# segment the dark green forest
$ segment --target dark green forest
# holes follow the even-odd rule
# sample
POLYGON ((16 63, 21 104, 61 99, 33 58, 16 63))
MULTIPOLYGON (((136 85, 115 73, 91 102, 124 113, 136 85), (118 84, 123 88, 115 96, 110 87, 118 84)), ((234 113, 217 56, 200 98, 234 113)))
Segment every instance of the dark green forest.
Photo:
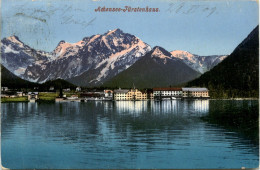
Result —
POLYGON ((222 62, 215 67, 211 70, 202 75, 198 78, 194 80, 187 83, 186 86, 193 87, 191 86, 206 87, 210 90, 210 96, 213 98, 222 98, 245 97, 259 97, 259 36, 258 25, 239 46, 222 62))
POLYGON ((15 75, 8 70, 2 65, 1 66, 1 86, 3 87, 7 87, 10 89, 16 90, 31 91, 48 91, 51 86, 52 86, 56 89, 54 90, 59 90, 59 88, 76 88, 76 86, 64 80, 60 79, 49 81, 46 82, 42 84, 30 82, 26 80, 24 80, 15 75))
POLYGON ((26 88, 30 89, 38 86, 38 83, 33 83, 22 79, 18 77, 12 73, 2 65, 1 66, 1 86, 4 87, 8 87, 10 89, 19 89, 26 88))

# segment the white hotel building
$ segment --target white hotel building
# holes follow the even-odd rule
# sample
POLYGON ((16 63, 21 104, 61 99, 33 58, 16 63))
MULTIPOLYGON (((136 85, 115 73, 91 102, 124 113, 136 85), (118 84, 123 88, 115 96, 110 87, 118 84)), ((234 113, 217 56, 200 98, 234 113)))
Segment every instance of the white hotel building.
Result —
POLYGON ((182 88, 183 93, 183 97, 186 98, 192 97, 193 98, 207 98, 211 97, 209 95, 209 90, 206 88, 182 88))
POLYGON ((181 98, 182 96, 182 88, 174 88, 168 87, 170 88, 153 88, 153 93, 154 99, 165 99, 163 98, 167 99, 166 98, 170 99, 175 98, 181 98))

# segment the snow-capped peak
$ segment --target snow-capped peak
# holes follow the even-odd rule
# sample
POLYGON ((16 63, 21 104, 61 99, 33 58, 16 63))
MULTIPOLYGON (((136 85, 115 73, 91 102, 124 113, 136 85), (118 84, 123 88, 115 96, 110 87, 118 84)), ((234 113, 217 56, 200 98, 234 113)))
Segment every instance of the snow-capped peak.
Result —
POLYGON ((194 55, 187 51, 177 50, 173 50, 175 51, 169 52, 173 55, 184 55, 184 54, 190 57, 191 57, 194 55))
POLYGON ((177 58, 181 60, 186 64, 192 68, 193 69, 201 73, 203 73, 210 70, 212 68, 226 58, 226 56, 215 55, 211 56, 202 56, 191 54, 190 52, 178 50, 173 50, 175 51, 170 52, 174 58, 177 58))
POLYGON ((19 39, 17 36, 13 35, 13 36, 8 37, 5 39, 17 45, 22 48, 24 45, 19 39))
POLYGON ((118 28, 111 31, 110 29, 106 34, 107 36, 115 33, 123 33, 123 31, 118 28))
MULTIPOLYGON (((121 29, 114 29, 114 30, 84 38, 78 42, 72 43, 63 40, 58 43, 56 48, 51 53, 46 53, 42 51, 33 50, 28 46, 24 44, 24 48, 17 48, 17 45, 13 41, 17 39, 11 37, 5 41, 6 46, 1 49, 7 55, 4 59, 8 62, 9 56, 19 58, 21 55, 17 52, 23 50, 24 58, 28 58, 28 62, 24 64, 17 63, 17 67, 10 69, 13 71, 19 72, 24 79, 37 81, 38 82, 46 82, 44 81, 55 79, 59 77, 65 79, 72 79, 85 73, 88 77, 84 77, 85 83, 92 84, 101 83, 107 79, 112 77, 129 67, 151 50, 151 47, 140 39, 128 33, 124 33, 121 29), (11 44, 13 49, 5 47, 11 44), (90 76, 86 73, 90 72, 92 76, 90 76)), ((20 42, 18 38, 16 43, 20 42)), ((7 65, 9 69, 12 67, 7 65)), ((21 61, 16 59, 15 59, 15 61, 21 61)), ((76 78, 75 81, 79 81, 76 78)))
POLYGON ((153 51, 151 55, 153 57, 157 57, 163 59, 167 59, 165 58, 171 59, 171 56, 166 54, 166 52, 164 51, 167 51, 162 48, 162 47, 157 46, 155 47, 154 47, 152 51, 153 51))
POLYGON ((175 51, 169 52, 171 53, 173 57, 178 58, 182 60, 185 59, 190 61, 191 62, 195 63, 196 62, 194 58, 194 55, 189 52, 185 51, 177 50, 173 50, 175 51))
POLYGON ((86 42, 82 40, 75 43, 70 43, 63 40, 61 41, 60 41, 58 45, 54 51, 54 55, 59 58, 64 56, 64 54, 70 50, 71 52, 68 56, 75 54, 78 52, 79 48, 83 47, 86 43, 86 42))

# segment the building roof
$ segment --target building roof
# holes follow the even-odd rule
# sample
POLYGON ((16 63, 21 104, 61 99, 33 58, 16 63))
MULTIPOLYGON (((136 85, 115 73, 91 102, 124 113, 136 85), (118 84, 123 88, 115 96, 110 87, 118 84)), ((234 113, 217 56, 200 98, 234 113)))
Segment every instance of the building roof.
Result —
POLYGON ((153 88, 153 91, 181 91, 182 89, 183 88, 172 87, 168 87, 166 88, 153 88))
POLYGON ((197 92, 208 91, 208 89, 206 88, 182 88, 182 91, 194 91, 192 92, 196 91, 197 92))
POLYGON ((108 92, 113 93, 113 90, 104 90, 104 93, 110 93, 108 92))
POLYGON ((114 93, 128 93, 130 91, 126 89, 117 89, 119 90, 114 90, 114 93))
POLYGON ((37 95, 39 93, 37 92, 28 92, 29 95, 33 94, 37 95))

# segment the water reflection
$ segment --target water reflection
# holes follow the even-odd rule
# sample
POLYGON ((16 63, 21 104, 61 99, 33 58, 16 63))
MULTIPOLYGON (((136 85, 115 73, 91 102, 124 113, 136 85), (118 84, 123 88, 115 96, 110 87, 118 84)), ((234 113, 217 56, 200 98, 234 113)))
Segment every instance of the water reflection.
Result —
POLYGON ((137 113, 141 113, 147 111, 151 106, 150 102, 144 101, 116 101, 115 104, 115 109, 120 113, 131 113, 129 114, 137 113), (149 108, 148 106, 149 104, 149 108))
POLYGON ((258 164, 258 146, 251 145, 250 141, 239 137, 236 133, 228 131, 215 125, 209 124, 201 121, 200 116, 210 113, 211 107, 219 106, 218 109, 229 107, 230 112, 233 107, 248 107, 259 103, 255 102, 243 102, 233 103, 220 101, 198 100, 174 100, 170 101, 155 102, 151 101, 123 101, 109 102, 111 101, 98 102, 92 101, 84 103, 57 103, 53 104, 21 103, 8 103, 2 104, 2 148, 3 164, 11 168, 47 168, 48 166, 52 168, 220 168, 220 164, 225 168, 253 167, 258 164), (189 160, 187 164, 183 165, 182 162, 189 160), (18 161, 11 161, 10 157, 18 161), (63 156, 70 155, 74 158, 63 156), (203 161, 206 159, 210 161, 207 162, 203 161))
MULTIPOLYGON (((129 113, 131 114, 135 113, 139 113, 150 112, 154 114, 182 114, 187 114, 191 113, 196 114, 204 114, 208 113, 209 109, 209 100, 170 100, 168 101, 162 101, 158 102, 148 101, 119 101, 115 102, 115 107, 118 112, 123 113, 129 113)), ((106 103, 107 107, 108 103, 106 103)))

